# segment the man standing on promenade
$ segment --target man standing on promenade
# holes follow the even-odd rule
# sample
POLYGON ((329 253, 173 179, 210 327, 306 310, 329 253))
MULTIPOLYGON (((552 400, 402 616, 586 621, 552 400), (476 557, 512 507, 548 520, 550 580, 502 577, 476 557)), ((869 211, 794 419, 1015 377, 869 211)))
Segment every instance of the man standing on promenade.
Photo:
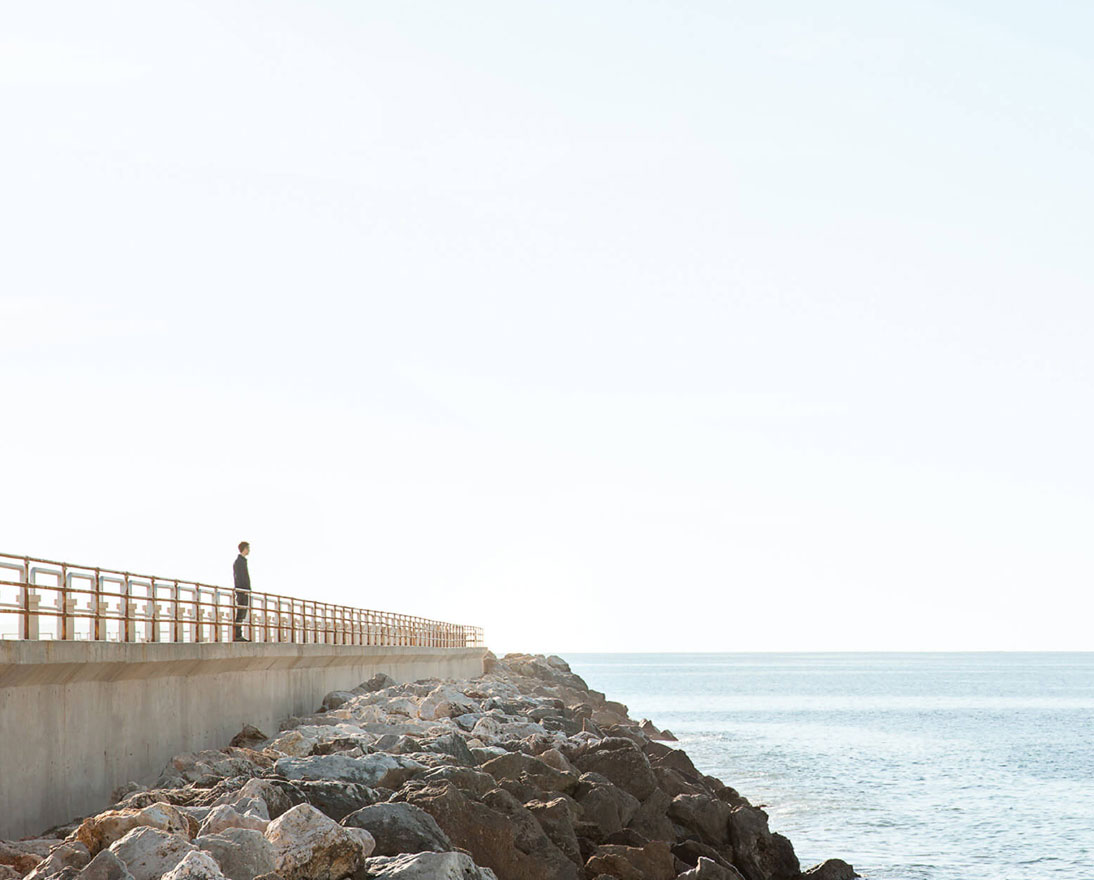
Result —
POLYGON ((243 541, 238 546, 239 553, 233 565, 236 607, 234 637, 234 641, 250 641, 243 636, 241 624, 247 615, 250 599, 249 595, 251 588, 247 559, 250 547, 249 542, 243 541))

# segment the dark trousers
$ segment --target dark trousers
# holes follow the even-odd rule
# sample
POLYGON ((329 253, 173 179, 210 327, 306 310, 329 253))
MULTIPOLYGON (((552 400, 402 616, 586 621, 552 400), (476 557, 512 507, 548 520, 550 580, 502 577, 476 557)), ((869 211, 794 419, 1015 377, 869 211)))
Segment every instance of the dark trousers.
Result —
POLYGON ((248 613, 250 601, 249 590, 237 589, 235 593, 236 611, 235 618, 234 639, 238 641, 243 639, 242 625, 240 625, 245 619, 248 613))

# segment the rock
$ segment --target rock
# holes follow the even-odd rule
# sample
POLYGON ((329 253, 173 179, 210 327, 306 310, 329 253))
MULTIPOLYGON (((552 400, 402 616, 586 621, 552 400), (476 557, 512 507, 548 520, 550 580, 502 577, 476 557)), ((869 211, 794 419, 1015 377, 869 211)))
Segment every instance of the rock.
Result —
POLYGON ((256 750, 261 749, 268 739, 267 735, 255 727, 249 724, 245 724, 243 728, 234 736, 230 742, 230 746, 236 748, 243 748, 256 750))
POLYGON ((334 821, 339 822, 346 816, 381 799, 376 790, 360 784, 328 780, 300 781, 297 787, 304 793, 308 802, 317 808, 334 821))
POLYGON ((671 804, 671 799, 661 789, 654 789, 648 797, 642 802, 629 823, 629 827, 640 832, 649 840, 664 840, 671 844, 676 842, 676 831, 672 823, 666 814, 671 804))
POLYGON ((668 731, 663 731, 656 728, 649 719, 644 719, 639 723, 639 728, 649 739, 664 741, 676 741, 676 738, 668 731))
POLYGON ((446 852, 453 849, 452 844, 431 815, 410 803, 396 802, 367 806, 345 817, 342 821, 343 826, 360 828, 369 832, 375 840, 374 853, 379 856, 393 856, 401 853, 446 852))
POLYGON ((265 836, 274 849, 275 871, 286 880, 340 880, 356 872, 375 845, 370 835, 361 829, 343 828, 311 805, 298 805, 269 824, 265 836))
POLYGON ((275 867, 273 846, 260 831, 243 828, 229 828, 220 833, 198 837, 193 841, 196 846, 209 853, 215 858, 224 874, 230 880, 250 880, 260 874, 272 872, 275 867))
POLYGON ((225 876, 217 862, 208 854, 199 850, 186 854, 180 862, 171 870, 163 876, 163 880, 224 880, 225 876))
POLYGON ((467 745, 463 737, 456 733, 452 733, 429 740, 425 740, 420 744, 423 750, 447 755, 453 758, 457 764, 469 767, 476 766, 478 762, 467 745))
POLYGON ((12 867, 8 865, 0 864, 0 880, 22 880, 23 874, 12 867))
MULTIPOLYGON (((148 826, 140 826, 132 829, 120 839, 111 844, 109 851, 122 861, 134 880, 158 880, 178 864, 189 853, 197 850, 185 837, 148 826)), ((95 865, 94 859, 85 871, 90 871, 95 865)))
POLYGON ((696 833, 702 842, 715 846, 722 845, 728 841, 728 821, 731 810, 728 805, 710 796, 699 794, 680 794, 673 798, 667 812, 668 817, 682 826, 696 833))
MULTIPOLYGON (((201 825, 198 834, 204 836, 215 834, 230 828, 244 828, 264 832, 269 823, 269 819, 254 813, 243 813, 228 805, 221 805, 212 809, 201 825)), ((262 804, 262 810, 266 811, 265 801, 259 800, 258 803, 262 804)))
POLYGON ((19 842, 9 841, 0 841, 0 866, 10 867, 19 873, 20 878, 34 869, 43 859, 42 855, 33 853, 23 848, 19 842))
POLYGON ((261 753, 242 748, 229 748, 221 750, 206 750, 194 753, 186 753, 175 756, 165 769, 162 775, 167 778, 179 777, 188 783, 201 782, 207 779, 215 780, 237 776, 255 776, 264 767, 261 753))
POLYGON ((338 709, 355 698, 356 695, 348 691, 340 690, 335 690, 326 694, 323 699, 321 706, 321 711, 329 711, 338 709))
POLYGON ((87 866, 92 858, 86 845, 78 841, 66 841, 52 848, 47 856, 26 876, 28 880, 41 880, 51 875, 59 873, 62 869, 69 867, 79 870, 87 866))
POLYGON ((562 753, 556 748, 549 748, 535 756, 541 761, 554 769, 564 773, 572 773, 579 776, 579 772, 562 753))
POLYGON ((731 867, 726 867, 708 858, 700 856, 694 868, 678 875, 676 880, 743 880, 742 875, 735 869, 731 867))
POLYGON ((267 779, 251 778, 243 785, 238 794, 240 798, 260 798, 266 803, 267 815, 271 820, 276 818, 295 805, 292 799, 281 786, 273 783, 267 779))
POLYGON ((269 743, 267 747, 272 750, 288 756, 297 757, 308 757, 319 741, 318 736, 309 736, 296 729, 284 731, 269 743))
POLYGON ((822 863, 814 866, 803 872, 802 877, 811 880, 852 880, 859 877, 852 866, 840 859, 829 859, 822 863))
POLYGON ((385 673, 379 672, 374 675, 367 681, 358 686, 361 691, 368 693, 379 691, 397 684, 395 680, 385 673))
MULTIPOLYGON (((500 880, 580 880, 579 870, 546 837, 532 816, 525 811, 527 820, 534 826, 540 838, 552 847, 557 855, 553 859, 543 860, 543 846, 534 846, 538 841, 528 833, 530 829, 519 817, 494 809, 489 805, 471 800, 449 782, 440 786, 400 793, 400 797, 430 813, 453 845, 469 852, 476 864, 491 868, 500 880)), ((505 795, 504 791, 495 791, 490 794, 505 795)))
POLYGON ((496 780, 489 774, 469 768, 454 766, 444 766, 431 769, 414 779, 429 787, 444 781, 449 781, 462 791, 472 794, 475 798, 479 798, 497 785, 496 780))
POLYGON ((75 838, 87 848, 92 857, 125 836, 132 830, 139 827, 147 827, 190 838, 190 821, 176 807, 166 803, 159 802, 139 810, 129 809, 107 811, 86 819, 75 832, 75 838))
POLYGON ((673 880, 676 876, 675 863, 667 843, 663 841, 652 841, 641 848, 612 845, 603 845, 597 848, 596 854, 586 862, 586 872, 589 877, 599 874, 609 874, 621 880, 673 880))
POLYGON ((382 751, 375 754, 352 757, 343 754, 327 755, 316 755, 312 757, 283 757, 274 765, 276 774, 287 779, 335 779, 349 783, 356 783, 371 788, 399 788, 410 777, 422 772, 426 767, 403 755, 389 755, 382 751))
POLYGON ((800 865, 789 840, 779 834, 769 832, 767 814, 757 807, 742 806, 731 811, 728 822, 729 836, 734 855, 733 862, 747 880, 793 880, 800 874, 800 865))
POLYGON ((418 708, 418 717, 425 720, 434 720, 442 718, 449 718, 478 711, 480 706, 457 689, 449 685, 440 685, 427 695, 418 708))
POLYGON ((278 760, 275 765, 275 772, 286 779, 295 780, 335 780, 358 783, 371 788, 381 787, 399 789, 405 781, 425 769, 423 765, 405 756, 377 753, 358 757, 350 757, 340 754, 299 758, 286 757, 278 760))
POLYGON ((607 782, 590 784, 584 782, 574 795, 584 810, 584 818, 598 827, 602 837, 624 828, 631 821, 640 806, 640 802, 631 794, 607 782))
POLYGON ((647 798, 657 787, 657 781, 651 769, 649 759, 630 740, 622 738, 606 738, 598 743, 590 744, 573 762, 577 768, 585 772, 597 772, 641 801, 647 798))
POLYGON ((134 880, 132 875, 122 860, 110 850, 104 850, 95 856, 92 860, 79 874, 79 880, 134 880))
POLYGON ((370 858, 367 863, 368 877, 389 880, 497 880, 497 876, 491 869, 478 867, 469 855, 456 852, 423 852, 387 857, 370 858))
POLYGON ((680 842, 672 847, 672 852, 675 857, 689 866, 693 867, 697 866, 699 858, 704 858, 714 862, 720 866, 731 870, 735 875, 739 873, 726 855, 710 846, 695 840, 688 839, 680 842))
POLYGON ((580 779, 573 774, 560 772, 537 758, 518 752, 513 752, 490 760, 481 765, 481 771, 488 773, 496 779, 515 779, 524 780, 543 792, 574 792, 580 779))
POLYGON ((556 798, 546 802, 529 802, 524 805, 539 824, 546 835, 562 853, 579 867, 584 864, 574 827, 574 813, 569 801, 564 798, 556 798))

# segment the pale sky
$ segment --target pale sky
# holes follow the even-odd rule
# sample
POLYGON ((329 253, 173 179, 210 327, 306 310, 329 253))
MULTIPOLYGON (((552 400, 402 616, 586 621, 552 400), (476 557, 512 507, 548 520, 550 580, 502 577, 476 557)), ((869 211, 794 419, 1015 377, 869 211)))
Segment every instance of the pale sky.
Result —
POLYGON ((482 625, 496 651, 1092 650, 1094 288, 1094 3, 992 0, 775 2, 36 2, 0 7, 0 551, 228 584, 237 541, 250 539, 254 588, 482 625))

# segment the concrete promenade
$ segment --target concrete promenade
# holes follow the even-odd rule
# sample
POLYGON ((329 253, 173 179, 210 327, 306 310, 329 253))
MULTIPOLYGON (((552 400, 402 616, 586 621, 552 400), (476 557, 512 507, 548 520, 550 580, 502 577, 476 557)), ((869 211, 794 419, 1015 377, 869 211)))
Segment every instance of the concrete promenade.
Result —
POLYGON ((223 746, 248 722, 273 735, 284 716, 312 713, 329 690, 351 688, 381 671, 402 682, 425 678, 467 678, 481 674, 485 648, 443 648, 274 643, 127 643, 72 641, 0 641, 0 840, 25 837, 107 806, 112 788, 130 780, 151 784, 173 754, 223 746))

